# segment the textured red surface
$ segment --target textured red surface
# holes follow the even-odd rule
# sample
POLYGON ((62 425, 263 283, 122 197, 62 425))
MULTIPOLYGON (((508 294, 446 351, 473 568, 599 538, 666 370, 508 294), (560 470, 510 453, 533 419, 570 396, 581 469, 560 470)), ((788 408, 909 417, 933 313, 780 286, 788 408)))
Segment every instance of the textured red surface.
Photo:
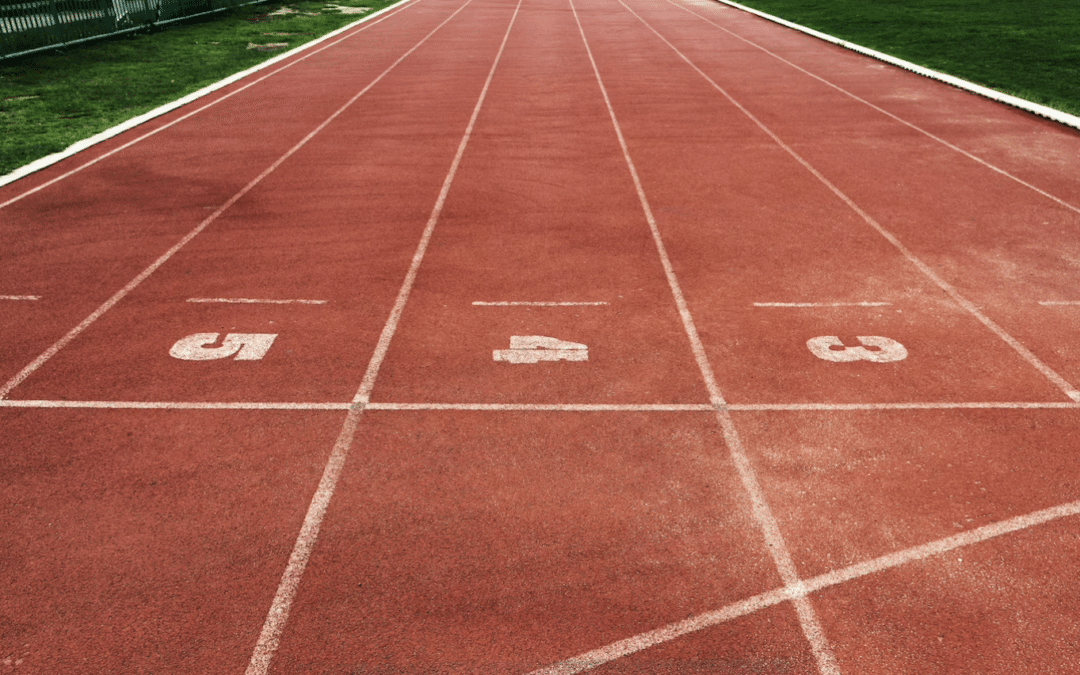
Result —
POLYGON ((0 209, 0 295, 41 295, 41 300, 0 300, 0 381, 13 389, 0 408, 0 673, 212 672, 293 673, 528 673, 586 655, 597 673, 1066 673, 1078 670, 1076 593, 1079 416, 1063 390, 1080 383, 1076 306, 1039 304, 1074 300, 1080 253, 1080 135, 706 1, 580 0, 503 0, 413 0, 393 15, 240 91, 268 70, 0 190, 0 204, 100 156, 101 161, 0 209), (178 360, 169 351, 180 338, 199 333, 269 333, 278 336, 262 360, 178 360), (806 342, 820 336, 885 336, 906 347, 903 361, 838 363, 817 357, 806 342), (588 360, 514 364, 492 358, 516 336, 539 335, 588 345, 588 360), (280 163, 108 311, 94 311, 280 159, 280 163), (686 305, 682 316, 640 200, 647 199, 686 305), (324 304, 193 304, 189 298, 310 299, 324 304), (440 215, 415 278, 407 276, 431 213, 440 215), (455 175, 450 169, 490 72, 491 80, 455 175), (345 411, 368 372, 374 409, 345 411), (334 404, 331 410, 239 410, 257 404, 334 404), (711 410, 704 362, 732 410, 711 410), (608 110, 605 90, 641 183, 639 194, 608 110), (323 468, 351 438, 339 481, 323 468), (94 321, 53 355, 47 349, 89 316, 94 321), (486 410, 402 410, 410 405, 488 405, 486 410), (281 583, 292 550, 308 563, 281 583), (399 319, 391 311, 403 288, 410 292, 399 319), (8 380, 45 354, 25 381, 8 380), (650 404, 696 404, 699 409, 659 410, 650 404), (149 130, 162 131, 104 158, 149 130))

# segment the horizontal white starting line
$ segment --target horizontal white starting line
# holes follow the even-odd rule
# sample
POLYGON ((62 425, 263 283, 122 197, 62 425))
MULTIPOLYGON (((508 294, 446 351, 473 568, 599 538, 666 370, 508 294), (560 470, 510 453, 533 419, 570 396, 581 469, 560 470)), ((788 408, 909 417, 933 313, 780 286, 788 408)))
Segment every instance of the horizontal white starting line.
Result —
POLYGON ((557 302, 535 301, 496 301, 492 302, 484 301, 474 301, 471 305, 478 306, 542 306, 546 307, 565 306, 593 306, 608 305, 609 303, 605 301, 585 302, 557 302))
MULTIPOLYGON (((186 401, 118 401, 32 400, 0 399, 0 408, 74 408, 97 409, 284 410, 324 410, 337 411, 350 409, 354 404, 350 402, 208 402, 186 401)), ((710 404, 529 404, 368 402, 362 406, 369 410, 400 411, 551 411, 577 412, 712 412, 719 408, 710 404)), ((733 412, 806 411, 914 410, 983 409, 1080 409, 1079 402, 916 402, 912 403, 863 403, 731 404, 720 408, 733 412)))
POLYGON ((789 303, 776 302, 772 303, 753 303, 754 307, 798 308, 819 307, 844 307, 848 306, 867 307, 889 306, 892 303, 884 302, 821 302, 817 303, 805 302, 795 302, 789 303))
POLYGON ((189 298, 186 302, 199 303, 216 303, 239 304, 294 304, 317 305, 327 304, 327 300, 291 299, 261 299, 239 298, 189 298))
POLYGON ((40 300, 42 296, 32 295, 0 295, 0 300, 25 301, 33 301, 40 300))

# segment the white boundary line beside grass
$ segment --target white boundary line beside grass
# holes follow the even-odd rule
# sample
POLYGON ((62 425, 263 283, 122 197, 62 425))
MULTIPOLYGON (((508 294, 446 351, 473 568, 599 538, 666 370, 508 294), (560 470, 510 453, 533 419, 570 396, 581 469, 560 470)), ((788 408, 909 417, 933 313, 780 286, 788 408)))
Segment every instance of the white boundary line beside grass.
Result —
POLYGON ((176 100, 165 104, 83 140, 76 142, 64 150, 41 158, 25 165, 0 178, 0 187, 6 185, 50 166, 93 146, 138 126, 150 120, 163 115, 236 82, 252 74, 282 61, 302 51, 334 37, 360 24, 370 20, 411 0, 399 0, 392 4, 313 40, 242 71, 234 74, 176 100))
POLYGON ((910 62, 836 37, 749 7, 730 0, 715 0, 715 2, 727 5, 842 47, 915 73, 953 86, 998 102, 1012 106, 1076 129, 1080 129, 1080 117, 1075 116, 1055 109, 985 87, 953 76, 920 66, 910 62))

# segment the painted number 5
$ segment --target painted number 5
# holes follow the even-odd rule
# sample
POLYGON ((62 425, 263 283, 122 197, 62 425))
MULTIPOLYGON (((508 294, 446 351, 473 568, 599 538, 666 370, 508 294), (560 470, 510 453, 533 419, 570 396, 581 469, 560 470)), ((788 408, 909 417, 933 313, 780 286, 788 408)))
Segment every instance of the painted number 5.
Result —
POLYGON ((849 347, 844 345, 837 336, 821 336, 810 339, 806 344, 814 355, 824 360, 835 362, 850 362, 862 360, 881 363, 904 360, 908 355, 906 348, 900 343, 889 338, 878 336, 858 336, 857 340, 864 346, 849 347))
POLYGON ((234 355, 236 360, 261 360, 268 351, 277 335, 273 334, 255 334, 233 333, 227 334, 223 340, 221 346, 213 347, 219 337, 219 333, 201 333, 188 336, 176 342, 170 350, 170 355, 177 359, 194 361, 224 359, 234 355))

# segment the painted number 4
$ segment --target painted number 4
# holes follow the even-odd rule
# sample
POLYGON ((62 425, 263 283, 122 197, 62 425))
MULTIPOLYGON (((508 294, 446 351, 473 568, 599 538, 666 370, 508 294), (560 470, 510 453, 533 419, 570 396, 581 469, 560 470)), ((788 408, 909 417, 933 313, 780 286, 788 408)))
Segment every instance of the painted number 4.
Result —
POLYGON ((261 360, 268 351, 277 335, 273 334, 255 334, 235 333, 227 334, 219 346, 213 346, 218 340, 220 333, 201 333, 188 336, 176 342, 170 350, 170 355, 177 359, 195 361, 224 359, 235 355, 235 360, 261 360))
POLYGON ((869 361, 880 363, 904 360, 908 355, 906 348, 900 343, 889 338, 878 336, 860 336, 856 338, 863 346, 845 346, 837 336, 821 336, 810 339, 806 344, 814 355, 824 360, 835 362, 869 361))
POLYGON ((510 341, 510 350, 494 350, 493 355, 494 360, 516 364, 533 364, 543 361, 588 361, 588 345, 560 340, 554 338, 542 336, 511 336, 510 341))

